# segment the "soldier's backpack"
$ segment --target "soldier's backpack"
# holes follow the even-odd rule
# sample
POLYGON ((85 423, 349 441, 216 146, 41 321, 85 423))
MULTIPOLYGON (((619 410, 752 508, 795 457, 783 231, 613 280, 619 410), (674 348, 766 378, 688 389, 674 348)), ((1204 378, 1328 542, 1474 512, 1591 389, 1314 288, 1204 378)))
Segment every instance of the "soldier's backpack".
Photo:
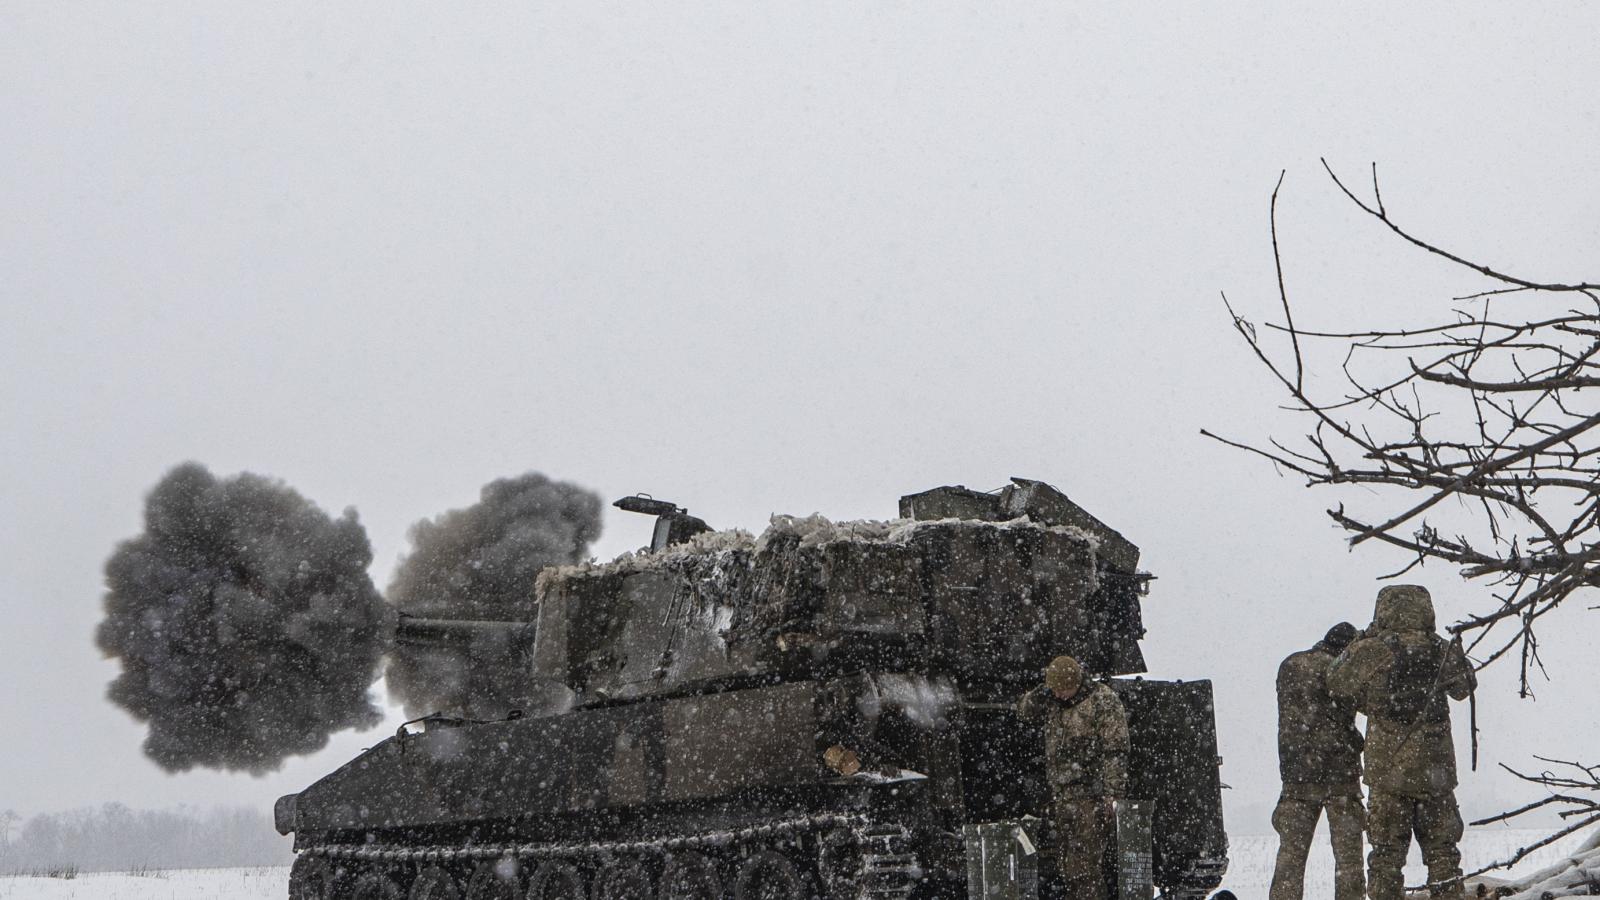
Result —
POLYGON ((1430 722, 1444 721, 1448 716, 1448 707, 1444 701, 1440 681, 1446 645, 1431 636, 1420 642, 1402 641, 1397 634, 1385 635, 1384 643, 1390 649, 1393 659, 1387 678, 1385 703, 1379 713, 1385 718, 1409 726, 1421 719, 1430 722))

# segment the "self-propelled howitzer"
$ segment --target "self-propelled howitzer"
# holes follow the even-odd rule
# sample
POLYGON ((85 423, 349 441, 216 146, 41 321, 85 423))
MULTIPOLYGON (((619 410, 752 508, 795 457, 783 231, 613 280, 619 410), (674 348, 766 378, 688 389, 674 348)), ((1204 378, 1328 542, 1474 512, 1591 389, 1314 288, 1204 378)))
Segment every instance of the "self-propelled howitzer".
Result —
MULTIPOLYGON (((446 713, 417 721, 277 807, 279 829, 296 837, 293 898, 786 898, 1027 897, 1035 873, 1050 897, 1055 854, 1075 852, 1049 833, 1040 733, 1015 715, 1015 702, 1054 655, 1069 654, 1114 687, 1128 711, 1133 742, 1129 795, 1115 877, 1123 897, 1201 898, 1217 886, 1226 866, 1210 683, 1116 678, 1144 672, 1140 603, 1150 576, 1139 573, 1137 547, 1044 483, 1018 479, 994 494, 947 487, 902 497, 895 522, 841 522, 778 516, 761 536, 711 530, 679 508, 645 498, 619 506, 660 516, 653 548, 606 564, 556 568, 542 572, 527 659, 536 702, 502 720, 484 722, 446 713), (991 857, 1010 859, 1008 874, 994 875, 991 857)), ((414 638, 447 647, 452 624, 412 622, 414 638)))

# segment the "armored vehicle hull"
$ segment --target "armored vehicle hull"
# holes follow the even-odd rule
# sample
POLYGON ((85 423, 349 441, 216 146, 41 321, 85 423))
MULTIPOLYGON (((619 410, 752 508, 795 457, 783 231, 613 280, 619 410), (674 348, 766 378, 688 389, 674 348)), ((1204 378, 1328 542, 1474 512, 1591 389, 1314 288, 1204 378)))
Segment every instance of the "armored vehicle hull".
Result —
MULTIPOLYGON (((760 539, 712 531, 611 564, 555 570, 541 579, 531 667, 545 689, 541 706, 504 721, 478 722, 436 715, 412 724, 297 795, 279 801, 278 828, 294 835, 299 853, 290 893, 298 898, 592 897, 887 898, 967 896, 969 852, 964 826, 1012 821, 1044 861, 1074 850, 1049 833, 1041 734, 1017 716, 1014 703, 1055 653, 1070 652, 1113 685, 1128 711, 1133 742, 1129 792, 1151 810, 1146 878, 1170 897, 1203 897, 1218 885, 1226 864, 1210 685, 1125 678, 1141 671, 1137 549, 1045 485, 1021 481, 997 496, 949 488, 904 498, 899 523, 843 523, 779 517, 760 539)), ((1039 864, 1043 891, 1051 895, 1055 865, 1039 864)))

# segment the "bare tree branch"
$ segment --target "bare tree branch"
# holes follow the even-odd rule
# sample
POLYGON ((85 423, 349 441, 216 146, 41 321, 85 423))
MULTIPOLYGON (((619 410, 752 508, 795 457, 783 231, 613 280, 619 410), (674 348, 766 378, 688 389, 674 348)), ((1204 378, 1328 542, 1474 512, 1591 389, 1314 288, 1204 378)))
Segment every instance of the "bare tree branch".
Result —
MULTIPOLYGON (((1485 265, 1472 262, 1417 238, 1395 224, 1382 207, 1381 199, 1377 201, 1377 207, 1370 206, 1349 190, 1338 177, 1325 158, 1320 160, 1331 179, 1344 194, 1361 209, 1380 221, 1396 234, 1413 245, 1463 266, 1470 268, 1487 277, 1521 288, 1550 291, 1589 291, 1600 290, 1600 283, 1579 282, 1570 284, 1533 282, 1499 272, 1485 265)), ((1376 188, 1376 177, 1374 173, 1374 184, 1376 188)))

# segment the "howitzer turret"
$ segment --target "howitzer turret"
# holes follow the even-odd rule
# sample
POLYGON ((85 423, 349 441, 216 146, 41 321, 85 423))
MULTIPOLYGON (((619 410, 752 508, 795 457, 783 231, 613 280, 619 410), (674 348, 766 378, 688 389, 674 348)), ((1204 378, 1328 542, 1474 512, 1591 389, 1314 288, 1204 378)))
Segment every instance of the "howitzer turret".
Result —
POLYGON ((1128 710, 1133 741, 1123 897, 1158 884, 1168 898, 1202 897, 1218 884, 1226 862, 1209 683, 1114 678, 1142 673, 1140 599, 1150 578, 1138 570, 1139 549, 1046 484, 1020 479, 995 494, 946 487, 902 497, 898 521, 844 522, 779 516, 761 536, 709 529, 672 504, 634 496, 617 506, 659 517, 653 548, 606 564, 560 567, 540 574, 536 627, 403 621, 400 639, 426 641, 435 649, 488 635, 527 637, 532 703, 504 721, 476 722, 450 713, 415 723, 279 807, 279 829, 297 836, 296 897, 447 897, 457 887, 470 897, 922 897, 991 896, 989 876, 968 882, 968 863, 1017 848, 991 845, 997 832, 1048 855, 1068 853, 1039 822, 1048 804, 1039 731, 1018 719, 1013 705, 1054 655, 1071 654, 1093 675, 1111 680, 1128 710), (1011 830, 968 828, 1010 822, 1011 830))

